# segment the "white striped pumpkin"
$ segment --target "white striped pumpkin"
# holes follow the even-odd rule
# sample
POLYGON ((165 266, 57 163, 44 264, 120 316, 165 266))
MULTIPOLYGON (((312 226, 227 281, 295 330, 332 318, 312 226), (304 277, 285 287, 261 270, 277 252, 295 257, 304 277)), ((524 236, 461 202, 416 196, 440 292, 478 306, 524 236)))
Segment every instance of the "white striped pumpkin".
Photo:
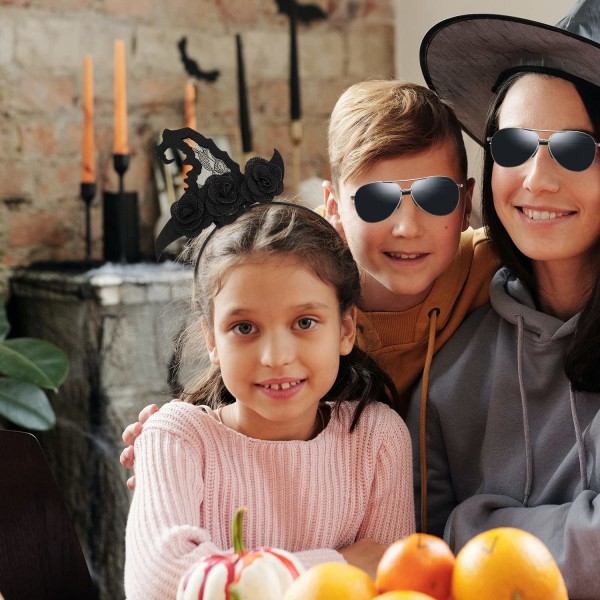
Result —
POLYGON ((305 569, 294 555, 281 549, 263 547, 246 551, 243 546, 242 533, 243 519, 246 509, 239 509, 235 515, 233 525, 233 553, 217 554, 205 557, 192 566, 184 575, 180 581, 177 593, 177 600, 280 600, 289 586, 305 569))

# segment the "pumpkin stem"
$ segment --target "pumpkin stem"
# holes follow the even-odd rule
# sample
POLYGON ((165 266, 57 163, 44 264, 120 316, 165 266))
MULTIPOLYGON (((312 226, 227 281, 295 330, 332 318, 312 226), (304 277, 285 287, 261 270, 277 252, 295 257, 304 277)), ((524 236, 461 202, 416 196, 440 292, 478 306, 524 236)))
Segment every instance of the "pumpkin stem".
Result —
POLYGON ((248 508, 244 507, 237 510, 234 517, 233 524, 233 533, 232 531, 233 545, 234 553, 239 554, 244 554, 245 552, 244 544, 243 539, 243 520, 248 508))

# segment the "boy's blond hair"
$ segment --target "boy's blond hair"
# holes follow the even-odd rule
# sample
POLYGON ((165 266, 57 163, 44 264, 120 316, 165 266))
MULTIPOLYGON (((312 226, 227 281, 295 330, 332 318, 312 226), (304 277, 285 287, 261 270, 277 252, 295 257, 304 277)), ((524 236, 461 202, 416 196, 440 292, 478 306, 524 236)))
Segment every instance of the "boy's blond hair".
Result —
POLYGON ((450 105, 434 92, 421 85, 395 80, 371 80, 352 85, 339 98, 331 114, 328 132, 328 145, 331 179, 335 192, 339 193, 339 184, 361 176, 381 160, 426 151, 436 144, 448 140, 454 140, 458 164, 466 180, 467 174, 467 156, 459 123, 450 105))

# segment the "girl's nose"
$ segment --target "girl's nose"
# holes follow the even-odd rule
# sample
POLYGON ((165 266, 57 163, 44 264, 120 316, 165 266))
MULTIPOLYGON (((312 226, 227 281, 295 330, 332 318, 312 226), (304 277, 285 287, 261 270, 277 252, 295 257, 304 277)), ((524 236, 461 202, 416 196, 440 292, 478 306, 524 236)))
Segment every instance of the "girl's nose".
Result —
POLYGON ((280 332, 276 332, 265 336, 261 348, 261 362, 264 366, 273 367, 280 367, 289 364, 293 361, 295 353, 295 349, 292 336, 287 335, 280 332))

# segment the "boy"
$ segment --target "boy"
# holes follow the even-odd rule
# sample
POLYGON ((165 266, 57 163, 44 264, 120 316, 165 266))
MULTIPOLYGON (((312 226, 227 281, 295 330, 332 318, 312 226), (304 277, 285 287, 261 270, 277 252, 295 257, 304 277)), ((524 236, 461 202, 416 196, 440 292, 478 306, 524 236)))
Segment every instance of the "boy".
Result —
POLYGON ((467 158, 460 126, 451 108, 432 91, 416 84, 390 80, 364 82, 353 85, 341 95, 331 114, 328 136, 331 180, 324 183, 326 215, 346 240, 363 274, 363 309, 358 322, 362 330, 359 342, 391 376, 407 407, 410 390, 421 374, 427 375, 427 358, 444 344, 469 312, 488 302, 488 286, 497 265, 482 230, 468 229, 474 180, 467 178, 467 158), (418 207, 409 194, 403 195, 399 206, 393 211, 394 202, 400 200, 399 187, 410 188, 413 181, 401 181, 396 192, 394 187, 367 189, 367 198, 360 198, 366 206, 388 203, 390 215, 379 222, 367 222, 359 216, 353 197, 370 182, 424 178, 442 175, 460 185, 458 206, 443 216, 445 196, 457 193, 446 179, 441 187, 423 192, 424 199, 434 203, 438 214, 428 214, 423 199, 418 207))

